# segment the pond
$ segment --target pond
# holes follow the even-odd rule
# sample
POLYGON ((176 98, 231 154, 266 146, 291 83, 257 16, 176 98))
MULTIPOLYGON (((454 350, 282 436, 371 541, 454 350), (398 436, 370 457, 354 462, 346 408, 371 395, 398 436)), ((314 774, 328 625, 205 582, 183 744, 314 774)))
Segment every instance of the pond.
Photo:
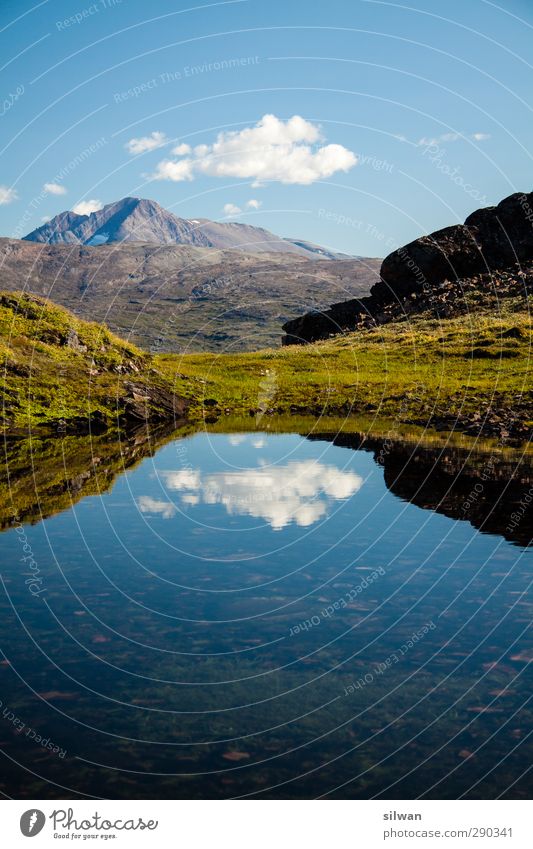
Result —
POLYGON ((111 448, 105 439, 76 438, 8 447, 1 549, 2 581, 0 742, 3 753, 4 794, 17 798, 527 798, 531 748, 531 581, 533 565, 530 463, 512 456, 354 434, 276 433, 266 432, 193 433, 156 446, 137 438, 111 448))

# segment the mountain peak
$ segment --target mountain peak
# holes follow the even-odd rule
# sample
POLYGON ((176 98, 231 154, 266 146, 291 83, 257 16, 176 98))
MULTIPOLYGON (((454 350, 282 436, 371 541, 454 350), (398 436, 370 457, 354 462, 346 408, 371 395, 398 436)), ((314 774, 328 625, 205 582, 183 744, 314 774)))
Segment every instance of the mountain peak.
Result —
POLYGON ((197 247, 246 251, 252 253, 290 253, 314 259, 328 259, 345 258, 303 240, 284 239, 265 229, 240 222, 218 222, 205 219, 187 219, 178 217, 151 199, 127 196, 88 215, 80 215, 72 211, 62 212, 24 237, 25 240, 52 244, 80 244, 94 246, 110 243, 133 242, 192 245, 197 247))

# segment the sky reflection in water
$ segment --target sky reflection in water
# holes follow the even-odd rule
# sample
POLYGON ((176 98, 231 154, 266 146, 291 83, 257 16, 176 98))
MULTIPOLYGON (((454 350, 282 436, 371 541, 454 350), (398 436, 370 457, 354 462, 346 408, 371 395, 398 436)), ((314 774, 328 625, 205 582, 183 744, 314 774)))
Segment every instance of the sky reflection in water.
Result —
POLYGON ((0 669, 4 705, 68 752, 63 760, 30 743, 6 722, 0 723, 0 740, 10 758, 7 775, 12 795, 66 797, 66 790, 99 796, 220 798, 247 795, 307 798, 327 794, 338 797, 496 796, 503 792, 519 798, 527 793, 524 772, 532 756, 526 736, 531 725, 529 660, 533 657, 530 638, 532 551, 395 496, 390 490, 404 487, 401 477, 375 463, 373 454, 295 435, 205 433, 172 442, 117 479, 111 490, 24 530, 43 579, 43 595, 34 598, 27 590, 18 534, 13 529, 0 537, 6 597, 0 635, 7 662, 0 669))

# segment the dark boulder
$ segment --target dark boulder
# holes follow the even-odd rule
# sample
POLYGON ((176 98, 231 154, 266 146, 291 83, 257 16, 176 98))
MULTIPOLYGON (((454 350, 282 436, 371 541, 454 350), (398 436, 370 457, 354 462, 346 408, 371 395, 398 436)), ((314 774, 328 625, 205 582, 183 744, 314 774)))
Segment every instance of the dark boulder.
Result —
POLYGON ((394 295, 401 296, 426 289, 445 280, 453 280, 470 277, 477 274, 504 268, 514 263, 531 259, 533 255, 533 194, 516 193, 503 200, 496 206, 477 210, 466 219, 464 224, 448 227, 418 239, 395 251, 385 258, 381 267, 381 280, 371 291, 374 296, 387 300, 394 295))
POLYGON ((328 338, 333 335, 361 328, 383 324, 429 310, 438 318, 451 317, 466 311, 464 296, 476 289, 490 301, 495 290, 499 297, 529 294, 533 266, 533 194, 516 193, 503 200, 496 206, 478 210, 470 215, 463 224, 448 227, 417 239, 387 256, 381 265, 380 280, 370 289, 370 296, 332 305, 330 309, 317 313, 308 313, 282 325, 286 335, 282 340, 283 345, 301 344, 328 338))
POLYGON ((354 299, 332 305, 330 309, 323 311, 313 311, 288 322, 282 326, 287 335, 282 340, 282 345, 302 344, 319 339, 326 339, 352 328, 355 321, 364 319, 367 314, 363 303, 369 299, 362 299, 354 299))

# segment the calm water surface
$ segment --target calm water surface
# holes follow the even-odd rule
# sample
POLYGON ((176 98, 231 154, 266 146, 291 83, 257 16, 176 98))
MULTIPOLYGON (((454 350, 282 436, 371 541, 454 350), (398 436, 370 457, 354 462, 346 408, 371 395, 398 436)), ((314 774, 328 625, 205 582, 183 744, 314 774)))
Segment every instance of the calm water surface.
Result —
POLYGON ((482 532, 458 516, 457 504, 439 510, 424 493, 425 472, 403 495, 400 475, 370 452, 294 434, 201 434, 171 442, 118 479, 110 492, 80 500, 74 507, 34 525, 7 530, 0 538, 3 592, 0 736, 4 793, 16 797, 307 798, 526 797, 531 773, 531 598, 533 549, 478 519, 482 532))

